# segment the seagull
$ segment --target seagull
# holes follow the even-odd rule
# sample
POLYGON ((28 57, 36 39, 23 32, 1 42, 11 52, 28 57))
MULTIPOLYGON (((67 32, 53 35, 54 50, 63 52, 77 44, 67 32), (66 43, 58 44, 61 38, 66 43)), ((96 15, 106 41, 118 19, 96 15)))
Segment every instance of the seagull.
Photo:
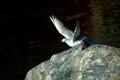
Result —
POLYGON ((80 33, 80 25, 78 21, 76 21, 76 25, 77 24, 75 29, 74 32, 69 29, 57 18, 55 18, 57 17, 53 15, 48 17, 50 18, 50 19, 56 28, 59 33, 65 37, 65 38, 62 39, 62 42, 66 43, 69 47, 73 47, 79 45, 81 45, 86 38, 87 40, 87 37, 85 36, 81 37, 83 38, 78 39, 78 37, 80 33))

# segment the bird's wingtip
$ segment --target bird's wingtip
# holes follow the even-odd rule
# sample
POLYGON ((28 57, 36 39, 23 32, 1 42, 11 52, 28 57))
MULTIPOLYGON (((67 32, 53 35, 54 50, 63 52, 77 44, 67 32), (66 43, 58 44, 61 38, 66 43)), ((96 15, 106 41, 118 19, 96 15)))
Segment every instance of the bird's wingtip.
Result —
POLYGON ((51 15, 48 17, 54 18, 56 17, 52 14, 53 15, 51 15))

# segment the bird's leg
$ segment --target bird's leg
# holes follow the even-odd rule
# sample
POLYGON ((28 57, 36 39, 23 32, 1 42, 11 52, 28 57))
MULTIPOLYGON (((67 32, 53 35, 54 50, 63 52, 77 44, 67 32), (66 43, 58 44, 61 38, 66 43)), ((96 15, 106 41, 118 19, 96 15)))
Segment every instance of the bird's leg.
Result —
POLYGON ((84 43, 83 41, 81 44, 84 50, 85 49, 87 48, 85 44, 84 43))

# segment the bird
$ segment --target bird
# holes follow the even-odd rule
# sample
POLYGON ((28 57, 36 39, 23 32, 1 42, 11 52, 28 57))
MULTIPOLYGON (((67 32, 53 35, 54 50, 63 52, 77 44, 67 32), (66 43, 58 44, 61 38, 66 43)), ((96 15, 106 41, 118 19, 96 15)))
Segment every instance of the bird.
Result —
POLYGON ((78 39, 78 37, 80 33, 80 24, 78 20, 76 22, 76 27, 74 31, 74 32, 66 27, 64 23, 63 25, 63 21, 62 23, 56 16, 53 15, 49 16, 50 19, 56 28, 59 33, 65 37, 60 41, 65 43, 70 47, 72 47, 77 46, 82 44, 85 39, 87 39, 86 35, 85 37, 84 35, 83 37, 78 39))

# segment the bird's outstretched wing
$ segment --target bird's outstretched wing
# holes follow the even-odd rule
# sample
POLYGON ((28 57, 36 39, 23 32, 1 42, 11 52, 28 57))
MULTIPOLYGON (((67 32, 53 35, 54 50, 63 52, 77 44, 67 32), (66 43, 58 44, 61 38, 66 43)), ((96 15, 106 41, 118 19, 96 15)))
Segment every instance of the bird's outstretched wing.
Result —
POLYGON ((75 39, 79 36, 80 32, 80 24, 77 20, 76 23, 77 24, 75 30, 74 29, 73 41, 75 41, 75 39))
POLYGON ((74 38, 73 37, 73 32, 65 27, 65 25, 58 19, 54 16, 53 15, 49 17, 56 28, 60 34, 62 34, 65 38, 70 39, 74 38))

